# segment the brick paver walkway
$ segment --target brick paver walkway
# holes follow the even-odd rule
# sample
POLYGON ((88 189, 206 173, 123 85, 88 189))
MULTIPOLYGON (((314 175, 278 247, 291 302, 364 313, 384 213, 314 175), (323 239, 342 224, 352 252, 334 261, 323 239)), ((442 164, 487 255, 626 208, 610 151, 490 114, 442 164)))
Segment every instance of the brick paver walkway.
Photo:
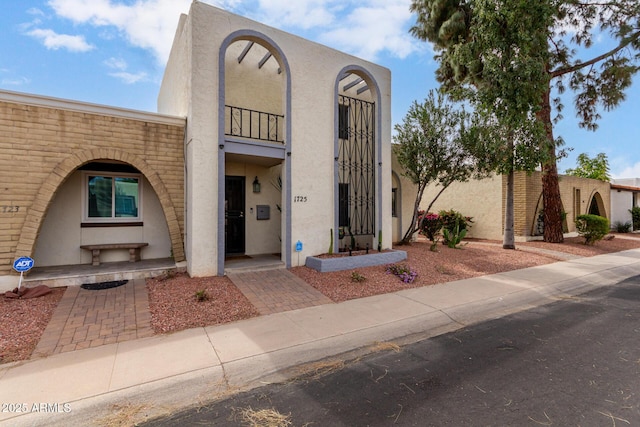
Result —
POLYGON ((234 272, 228 273, 228 277, 256 308, 261 315, 270 314, 319 305, 333 303, 330 299, 289 271, 283 268, 269 270, 242 272, 234 272))
MULTIPOLYGON (((86 290, 78 286, 69 286, 60 301, 32 356, 44 356, 145 337, 153 335, 147 290, 144 279, 135 279, 122 286, 101 290, 86 290)), ((318 305, 332 303, 330 299, 284 268, 268 270, 228 273, 229 278, 257 309, 261 315, 270 314, 318 305)))
POLYGON ((148 296, 144 279, 135 279, 122 286, 103 290, 86 290, 78 286, 69 286, 58 305, 33 354, 37 356, 43 356, 129 340, 154 335, 151 328, 148 296))

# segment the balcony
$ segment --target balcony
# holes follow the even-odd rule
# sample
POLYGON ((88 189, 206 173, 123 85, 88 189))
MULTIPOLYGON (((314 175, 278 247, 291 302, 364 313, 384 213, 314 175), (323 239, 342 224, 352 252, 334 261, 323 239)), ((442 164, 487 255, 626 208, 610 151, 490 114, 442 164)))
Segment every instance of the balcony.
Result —
POLYGON ((224 131, 226 136, 237 137, 282 144, 284 143, 284 116, 270 113, 243 108, 225 105, 225 129, 224 131))

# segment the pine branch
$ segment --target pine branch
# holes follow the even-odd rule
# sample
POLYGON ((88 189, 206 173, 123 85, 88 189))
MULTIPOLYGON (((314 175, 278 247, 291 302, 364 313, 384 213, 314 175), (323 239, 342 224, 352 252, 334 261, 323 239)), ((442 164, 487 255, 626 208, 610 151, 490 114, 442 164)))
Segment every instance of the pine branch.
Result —
POLYGON ((640 31, 637 31, 628 37, 624 38, 618 46, 608 52, 593 58, 591 60, 568 67, 558 69, 550 72, 551 79, 553 78, 577 71, 595 64, 615 54, 623 49, 631 43, 640 37, 640 31))

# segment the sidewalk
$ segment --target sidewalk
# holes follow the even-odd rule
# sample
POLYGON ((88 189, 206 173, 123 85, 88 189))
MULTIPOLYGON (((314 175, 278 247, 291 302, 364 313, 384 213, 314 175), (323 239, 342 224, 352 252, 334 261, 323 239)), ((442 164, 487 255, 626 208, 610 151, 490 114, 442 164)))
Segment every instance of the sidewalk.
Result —
POLYGON ((295 367, 349 352, 348 358, 371 351, 371 346, 379 342, 392 341, 402 344, 452 331, 473 323, 495 318, 563 298, 570 298, 598 287, 611 285, 640 273, 640 248, 623 252, 570 260, 546 265, 349 301, 337 304, 328 304, 263 316, 226 325, 192 329, 168 335, 155 336, 52 355, 46 358, 0 366, 0 424, 15 426, 48 425, 99 425, 125 407, 136 409, 139 420, 166 413, 270 382, 284 381, 296 374, 295 367))

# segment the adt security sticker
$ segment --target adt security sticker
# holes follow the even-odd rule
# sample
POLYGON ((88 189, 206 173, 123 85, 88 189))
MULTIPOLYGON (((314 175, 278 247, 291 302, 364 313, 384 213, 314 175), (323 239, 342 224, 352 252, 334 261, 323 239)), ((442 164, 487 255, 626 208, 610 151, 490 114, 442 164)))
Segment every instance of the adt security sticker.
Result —
POLYGON ((33 259, 29 257, 21 257, 17 259, 16 259, 13 264, 13 268, 18 272, 25 272, 29 270, 33 267, 34 263, 33 259))

